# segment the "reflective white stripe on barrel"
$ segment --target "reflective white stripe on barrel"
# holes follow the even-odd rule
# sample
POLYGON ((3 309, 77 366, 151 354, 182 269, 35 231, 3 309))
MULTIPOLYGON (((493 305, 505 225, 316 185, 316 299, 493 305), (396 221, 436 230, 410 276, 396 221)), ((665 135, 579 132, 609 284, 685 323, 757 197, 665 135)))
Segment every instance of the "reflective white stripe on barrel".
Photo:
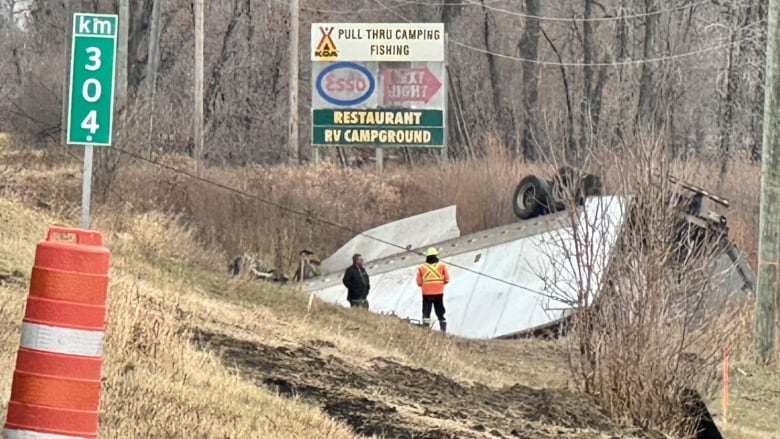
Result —
POLYGON ((63 354, 80 356, 101 357, 104 333, 103 331, 90 331, 49 326, 23 322, 21 336, 21 347, 34 350, 63 354))
POLYGON ((43 433, 25 430, 3 429, 3 438, 6 439, 87 439, 81 436, 68 436, 55 434, 43 433))

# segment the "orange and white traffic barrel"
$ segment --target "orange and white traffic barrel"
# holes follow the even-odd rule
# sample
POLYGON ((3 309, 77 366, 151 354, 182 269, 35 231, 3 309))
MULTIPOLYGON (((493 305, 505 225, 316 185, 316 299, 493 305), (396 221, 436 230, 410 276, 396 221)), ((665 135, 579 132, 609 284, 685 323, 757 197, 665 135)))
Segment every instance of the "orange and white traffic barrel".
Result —
POLYGON ((6 421, 3 432, 5 439, 61 439, 97 437, 103 342, 105 328, 110 252, 103 245, 101 233, 86 230, 51 227, 45 241, 38 243, 22 327, 20 347, 18 351, 6 421), (66 235, 76 240, 62 240, 66 235))

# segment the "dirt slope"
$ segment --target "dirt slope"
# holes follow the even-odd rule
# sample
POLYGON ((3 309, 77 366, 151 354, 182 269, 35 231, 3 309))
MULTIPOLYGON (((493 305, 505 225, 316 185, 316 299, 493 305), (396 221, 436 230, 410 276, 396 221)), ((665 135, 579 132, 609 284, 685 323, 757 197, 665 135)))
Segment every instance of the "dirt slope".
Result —
POLYGON ((471 438, 490 437, 545 438, 549 437, 594 438, 635 436, 615 428, 605 414, 584 398, 563 390, 536 389, 518 384, 494 389, 483 384, 464 384, 428 370, 408 366, 387 358, 378 357, 369 359, 360 365, 346 361, 335 353, 336 345, 319 339, 295 346, 272 346, 195 328, 192 339, 199 345, 220 352, 224 363, 237 367, 243 376, 260 385, 268 386, 289 397, 298 397, 321 408, 326 413, 349 424, 357 434, 366 436, 377 435, 394 438, 471 438))

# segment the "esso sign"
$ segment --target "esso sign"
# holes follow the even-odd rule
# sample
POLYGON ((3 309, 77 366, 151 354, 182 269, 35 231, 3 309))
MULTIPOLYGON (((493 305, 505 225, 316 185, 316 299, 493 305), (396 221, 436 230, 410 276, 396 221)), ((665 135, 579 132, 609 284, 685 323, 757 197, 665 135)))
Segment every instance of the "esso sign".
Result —
POLYGON ((345 106, 353 106, 363 103, 374 93, 376 86, 375 80, 371 72, 363 66, 355 63, 345 62, 339 62, 331 65, 321 71, 316 80, 316 89, 320 96, 326 101, 334 105, 345 106))
POLYGON ((342 92, 363 92, 367 90, 369 86, 367 79, 363 77, 341 78, 337 73, 333 72, 324 78, 325 83, 324 90, 330 94, 342 92))

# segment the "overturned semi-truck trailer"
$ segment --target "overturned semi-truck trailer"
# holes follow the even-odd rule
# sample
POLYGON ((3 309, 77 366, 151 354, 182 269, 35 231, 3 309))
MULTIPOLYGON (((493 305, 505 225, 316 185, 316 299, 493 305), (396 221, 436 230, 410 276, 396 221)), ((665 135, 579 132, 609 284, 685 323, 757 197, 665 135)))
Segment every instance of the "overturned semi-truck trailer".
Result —
MULTIPOLYGON (((441 260, 449 265, 451 283, 446 287, 445 304, 447 311, 448 333, 473 339, 517 337, 555 325, 575 310, 578 295, 576 273, 579 262, 575 260, 577 252, 587 252, 591 281, 596 287, 593 294, 596 299, 621 232, 626 222, 627 200, 616 196, 593 196, 585 199, 577 210, 551 213, 473 234, 434 242, 415 242, 415 246, 406 251, 396 248, 391 255, 368 260, 365 265, 371 277, 370 312, 395 315, 402 319, 417 320, 421 318, 420 290, 415 281, 416 270, 424 258, 421 254, 427 246, 439 248, 441 260), (589 238, 575 243, 572 232, 575 226, 589 238)), ((726 241, 726 251, 720 256, 719 267, 722 291, 716 293, 747 295, 753 290, 751 273, 735 247, 726 241)), ((324 301, 349 307, 341 280, 344 266, 303 282, 303 288, 324 301)), ((382 240, 372 244, 370 234, 361 238, 366 246, 383 246, 382 242, 403 243, 408 240, 408 228, 391 223, 372 230, 373 234, 381 234, 382 240)), ((433 235, 453 234, 452 222, 444 221, 442 227, 448 230, 433 235)), ((415 223, 426 224, 426 213, 415 217, 415 223)), ((430 221, 427 226, 435 230, 437 221, 430 221)), ((445 211, 437 211, 430 214, 440 217, 445 211)), ((360 252, 353 244, 349 250, 360 252)), ((387 247, 381 252, 391 252, 387 247)))

